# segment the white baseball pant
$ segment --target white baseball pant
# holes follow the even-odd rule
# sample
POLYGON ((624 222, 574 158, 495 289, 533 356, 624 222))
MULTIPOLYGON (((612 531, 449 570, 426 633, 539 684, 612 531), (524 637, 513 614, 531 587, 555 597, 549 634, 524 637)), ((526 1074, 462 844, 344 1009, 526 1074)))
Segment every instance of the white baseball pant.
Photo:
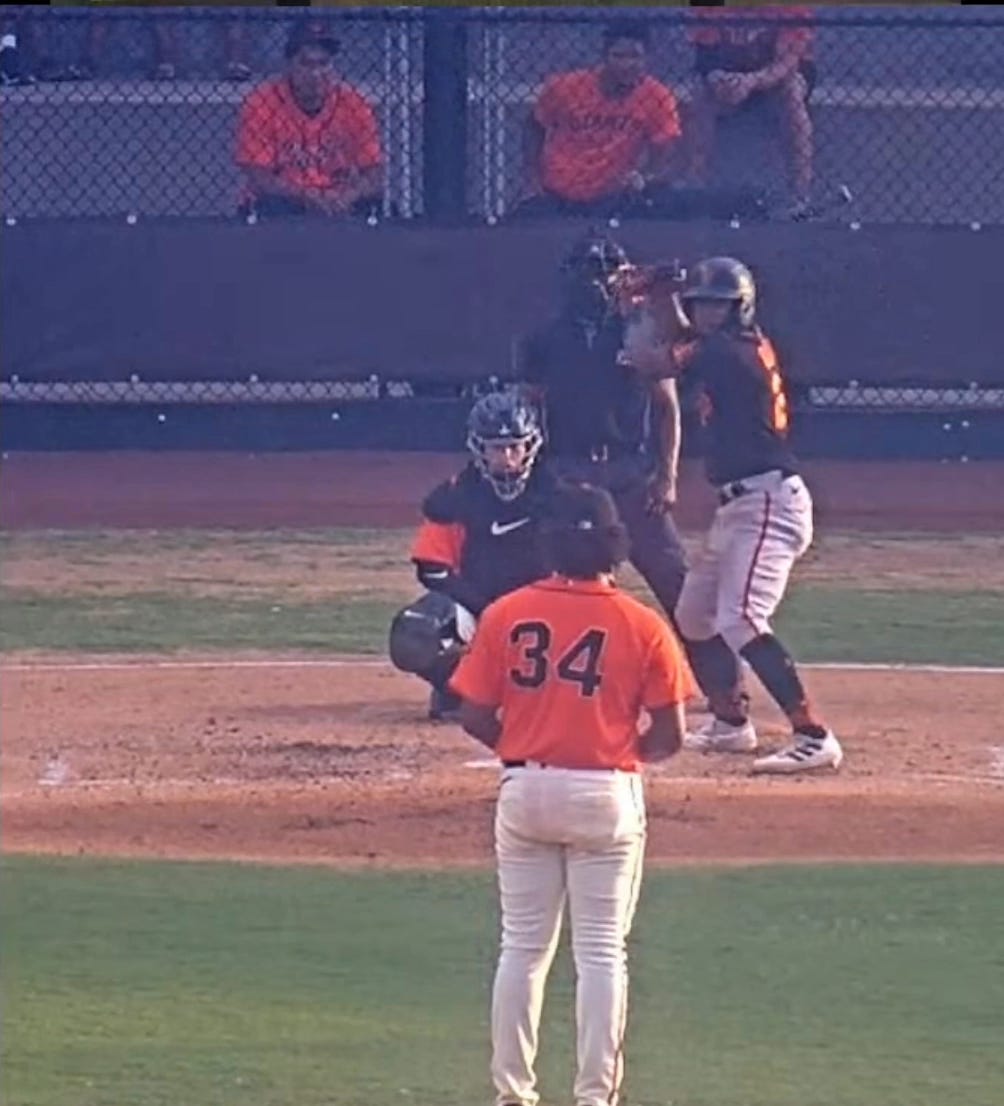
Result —
POLYGON ((705 640, 719 633, 736 653, 758 636, 772 632, 770 622, 784 596, 792 567, 810 546, 813 536, 813 506, 811 496, 800 476, 786 476, 776 470, 739 481, 748 491, 717 508, 702 551, 688 572, 675 612, 680 632, 690 640, 705 640))
POLYGON ((574 1089, 576 1106, 616 1106, 623 1070, 623 1039, 626 1025, 628 988, 626 943, 640 892, 645 838, 645 811, 641 777, 635 772, 569 770, 529 764, 525 767, 505 769, 496 812, 496 846, 502 914, 502 938, 492 998, 492 1075, 499 1103, 535 1106, 539 1100, 534 1069, 545 984, 557 947, 566 898, 569 906, 576 977, 577 1073, 574 1089))

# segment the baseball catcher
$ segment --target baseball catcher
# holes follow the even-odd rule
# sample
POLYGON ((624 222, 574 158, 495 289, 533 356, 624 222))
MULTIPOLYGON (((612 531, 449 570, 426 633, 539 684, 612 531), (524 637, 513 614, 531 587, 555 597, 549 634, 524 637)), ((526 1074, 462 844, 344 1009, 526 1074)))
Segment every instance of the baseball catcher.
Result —
POLYGON ((536 410, 515 391, 488 394, 477 401, 468 415, 466 444, 472 458, 461 472, 432 490, 421 505, 423 518, 410 553, 419 582, 427 593, 397 614, 390 627, 389 650, 392 663, 401 670, 417 675, 432 685, 429 718, 440 719, 451 715, 459 704, 446 685, 471 637, 480 612, 495 598, 544 576, 547 571, 538 543, 538 526, 556 482, 539 457, 544 439, 536 410))

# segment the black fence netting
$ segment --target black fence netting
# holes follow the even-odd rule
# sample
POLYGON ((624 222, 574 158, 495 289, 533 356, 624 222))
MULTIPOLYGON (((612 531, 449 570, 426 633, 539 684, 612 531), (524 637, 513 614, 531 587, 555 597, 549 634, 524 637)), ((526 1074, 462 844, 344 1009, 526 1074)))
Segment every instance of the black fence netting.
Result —
POLYGON ((943 225, 1004 223, 1004 8, 827 6, 818 7, 596 8, 274 8, 7 8, 0 14, 3 127, 0 136, 0 203, 7 218, 90 216, 226 216, 271 186, 264 212, 302 206, 319 214, 345 211, 401 219, 470 216, 496 220, 573 211, 617 216, 839 219, 866 223, 943 225), (314 43, 303 68, 342 78, 332 99, 311 115, 289 98, 290 26, 306 16, 314 43), (330 35, 340 46, 328 67, 324 56, 330 35))
POLYGON ((422 118, 421 101, 422 13, 398 9, 307 11, 274 8, 6 9, 0 14, 6 48, 1 54, 3 130, 0 137, 2 206, 7 217, 231 215, 245 206, 250 193, 242 163, 267 166, 282 161, 284 180, 322 191, 325 173, 342 178, 380 163, 383 182, 373 213, 408 218, 421 212, 422 118), (296 30, 314 48, 301 51, 303 84, 339 78, 336 91, 313 117, 300 110, 289 91, 289 46, 296 30), (336 47, 331 66, 318 64, 334 38, 336 47))

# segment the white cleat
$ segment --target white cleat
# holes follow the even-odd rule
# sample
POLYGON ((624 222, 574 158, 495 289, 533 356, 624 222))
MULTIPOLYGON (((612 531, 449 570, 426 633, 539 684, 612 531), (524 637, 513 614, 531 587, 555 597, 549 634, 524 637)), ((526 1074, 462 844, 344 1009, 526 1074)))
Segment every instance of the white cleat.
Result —
POLYGON ((692 732, 685 734, 683 744, 684 748, 707 753, 748 753, 756 750, 758 739, 753 723, 749 720, 740 725, 734 725, 713 717, 709 722, 692 732))
POLYGON ((776 752, 755 760, 752 767, 753 773, 780 774, 793 774, 827 768, 838 769, 843 759, 843 751, 833 731, 828 731, 822 740, 803 734, 795 733, 793 743, 776 752))

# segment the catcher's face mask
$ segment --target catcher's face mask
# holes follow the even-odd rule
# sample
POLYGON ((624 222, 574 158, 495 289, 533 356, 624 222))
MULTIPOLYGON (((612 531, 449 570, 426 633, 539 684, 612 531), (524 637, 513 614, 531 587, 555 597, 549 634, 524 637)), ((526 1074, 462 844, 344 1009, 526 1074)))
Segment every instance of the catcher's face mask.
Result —
POLYGON ((510 501, 518 497, 525 489, 542 445, 542 436, 538 428, 521 437, 511 438, 482 438, 475 432, 470 433, 467 443, 479 472, 491 485, 496 495, 503 501, 510 501))

